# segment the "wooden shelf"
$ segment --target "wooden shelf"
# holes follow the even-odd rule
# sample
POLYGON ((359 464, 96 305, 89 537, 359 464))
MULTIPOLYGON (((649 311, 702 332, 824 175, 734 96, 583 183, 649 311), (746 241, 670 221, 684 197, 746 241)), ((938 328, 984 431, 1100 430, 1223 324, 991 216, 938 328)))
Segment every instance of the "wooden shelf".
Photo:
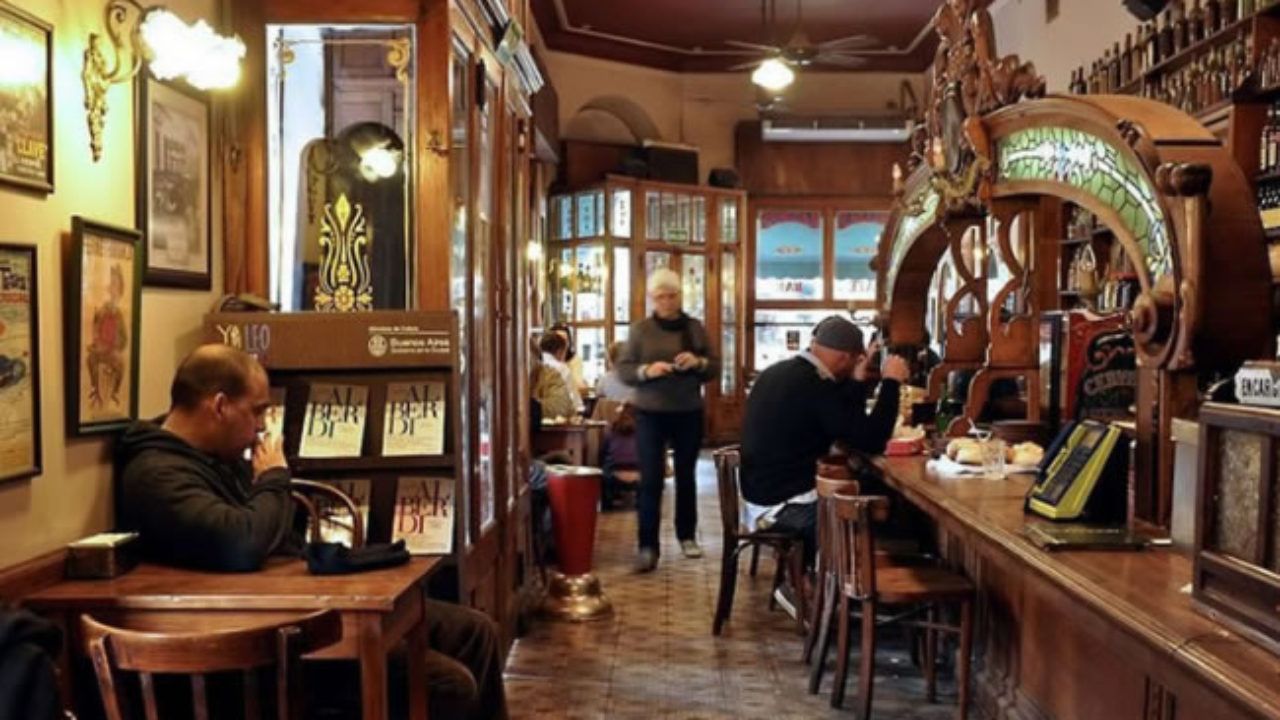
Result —
POLYGON ((1280 227, 1275 228, 1264 228, 1264 236, 1268 242, 1274 243, 1280 240, 1280 227))
POLYGON ((439 456, 412 456, 394 457, 372 456, 341 458, 289 458, 291 470, 300 475, 310 472, 380 472, 397 471, 409 474, 416 472, 421 473, 423 469, 438 470, 452 470, 455 460, 451 453, 439 456))
POLYGON ((1259 184, 1277 181, 1280 181, 1280 169, 1276 169, 1268 172, 1258 174, 1254 179, 1255 184, 1259 184))
POLYGON ((1110 237, 1114 235, 1113 231, 1108 226, 1101 225, 1092 231, 1093 238, 1106 237, 1110 237))
POLYGON ((1085 237, 1069 237, 1060 241, 1061 246, 1072 246, 1090 243, 1093 239, 1085 237))
POLYGON ((1081 297, 1081 293, 1079 291, 1071 290, 1059 290, 1058 293, 1060 296, 1067 297, 1081 297))

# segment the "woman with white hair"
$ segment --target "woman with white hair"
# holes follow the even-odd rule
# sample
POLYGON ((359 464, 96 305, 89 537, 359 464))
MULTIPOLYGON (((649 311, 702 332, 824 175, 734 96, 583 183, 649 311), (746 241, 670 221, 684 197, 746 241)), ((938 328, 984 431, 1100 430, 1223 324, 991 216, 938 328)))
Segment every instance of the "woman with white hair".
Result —
POLYGON ((676 512, 675 527, 682 553, 689 559, 703 556, 695 538, 697 526, 695 467, 702 440, 703 418, 702 385, 718 375, 718 362, 702 322, 685 314, 681 307, 681 279, 676 273, 664 267, 650 274, 646 287, 654 308, 653 315, 631 325, 626 347, 617 365, 618 377, 635 388, 636 433, 641 479, 638 502, 639 549, 636 564, 637 572, 649 572, 656 567, 659 554, 659 529, 667 443, 673 447, 675 458, 676 512))

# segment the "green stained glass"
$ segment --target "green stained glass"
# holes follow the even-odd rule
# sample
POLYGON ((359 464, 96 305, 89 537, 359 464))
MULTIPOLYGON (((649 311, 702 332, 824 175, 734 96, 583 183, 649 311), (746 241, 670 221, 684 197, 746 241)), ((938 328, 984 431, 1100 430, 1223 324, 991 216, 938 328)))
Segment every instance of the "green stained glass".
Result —
POLYGON ((922 211, 915 215, 904 212, 894 235, 889 256, 889 264, 886 274, 885 292, 887 296, 892 290, 898 269, 907 251, 919 233, 935 222, 941 197, 930 185, 922 184, 915 191, 905 206, 909 207, 919 202, 922 211))
POLYGON ((1093 134, 1073 128, 1055 127, 1039 127, 1017 131, 996 141, 998 182, 1037 180, 1064 183, 1094 196, 1102 203, 1115 209, 1141 248, 1147 268, 1153 278, 1172 272, 1169 231, 1155 191, 1147 177, 1130 157, 1093 134))

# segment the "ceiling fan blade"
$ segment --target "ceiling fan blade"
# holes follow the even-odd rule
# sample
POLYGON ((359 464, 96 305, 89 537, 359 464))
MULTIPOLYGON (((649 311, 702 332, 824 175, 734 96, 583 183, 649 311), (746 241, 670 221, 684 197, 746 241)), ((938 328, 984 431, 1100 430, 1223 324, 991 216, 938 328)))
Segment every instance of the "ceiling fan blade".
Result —
POLYGON ((781 52, 781 48, 774 46, 756 43, 734 40, 725 40, 724 44, 728 46, 773 54, 777 54, 781 52))
POLYGON ((864 34, 859 34, 823 41, 817 44, 821 50, 864 48, 874 47, 880 44, 879 40, 872 36, 864 34))
POLYGON ((862 67, 868 62, 866 58, 850 55, 832 54, 828 53, 818 55, 813 61, 813 65, 822 65, 835 67, 854 68, 862 67))
POLYGON ((754 60, 747 62, 729 67, 728 71, 734 72, 754 68, 759 66, 761 60, 754 60))

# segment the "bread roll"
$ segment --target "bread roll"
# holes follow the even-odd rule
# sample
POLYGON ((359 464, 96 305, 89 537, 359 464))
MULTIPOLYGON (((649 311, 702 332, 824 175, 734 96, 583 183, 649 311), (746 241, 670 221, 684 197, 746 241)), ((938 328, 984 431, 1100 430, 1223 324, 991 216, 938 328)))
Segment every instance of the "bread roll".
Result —
POLYGON ((1012 462, 1017 465, 1030 466, 1038 465, 1043 460, 1044 454, 1044 450, 1037 444, 1033 442, 1025 442, 1017 445, 1012 448, 1013 452, 1012 462))

